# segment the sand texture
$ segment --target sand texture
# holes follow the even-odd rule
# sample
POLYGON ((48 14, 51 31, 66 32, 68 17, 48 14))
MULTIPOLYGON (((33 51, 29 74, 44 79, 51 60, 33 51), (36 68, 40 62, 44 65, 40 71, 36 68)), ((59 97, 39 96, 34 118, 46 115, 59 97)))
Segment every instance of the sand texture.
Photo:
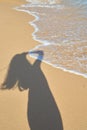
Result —
POLYGON ((5 89, 0 89, 0 130, 57 130, 87 130, 87 79, 77 75, 62 71, 62 70, 54 68, 51 66, 37 60, 31 58, 27 53, 30 49, 35 47, 38 43, 32 39, 32 33, 35 29, 27 23, 35 18, 23 12, 19 12, 13 9, 11 9, 19 5, 24 4, 25 1, 21 0, 0 0, 0 86, 1 88, 3 81, 5 89), (7 74, 7 79, 5 79, 7 74))

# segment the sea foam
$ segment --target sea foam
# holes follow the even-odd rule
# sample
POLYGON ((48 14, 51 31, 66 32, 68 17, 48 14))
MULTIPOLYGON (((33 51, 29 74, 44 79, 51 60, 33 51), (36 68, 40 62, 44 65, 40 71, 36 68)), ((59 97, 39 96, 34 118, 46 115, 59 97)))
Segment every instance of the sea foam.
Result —
MULTIPOLYGON (((62 69, 62 70, 70 72, 76 74, 81 75, 86 78, 87 78, 87 17, 86 13, 87 13, 85 0, 81 1, 77 0, 79 1, 65 0, 67 1, 61 0, 63 1, 55 0, 31 0, 33 1, 27 0, 28 4, 22 5, 20 7, 16 7, 16 10, 26 12, 34 16, 36 18, 32 21, 28 23, 34 27, 35 30, 32 35, 34 40, 38 41, 40 44, 33 49, 31 50, 40 50, 44 51, 44 57, 43 61, 53 66, 54 67, 62 69)), ((30 55, 35 58, 38 56, 34 55, 30 55)))

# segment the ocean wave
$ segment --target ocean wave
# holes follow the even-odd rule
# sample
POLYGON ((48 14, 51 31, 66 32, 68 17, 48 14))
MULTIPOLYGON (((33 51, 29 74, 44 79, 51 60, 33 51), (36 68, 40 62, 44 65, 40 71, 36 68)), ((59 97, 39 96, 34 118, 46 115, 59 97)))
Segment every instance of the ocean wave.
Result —
MULTIPOLYGON (((62 4, 57 4, 55 5, 51 0, 47 1, 33 0, 32 3, 27 4, 16 8, 16 10, 21 11, 27 12, 35 17, 35 20, 34 20, 28 23, 34 27, 35 30, 32 35, 34 40, 38 41, 40 44, 32 50, 43 50, 45 55, 43 61, 57 68, 60 68, 65 71, 71 72, 76 74, 81 75, 86 78, 87 78, 87 18, 84 12, 82 7, 76 8, 78 7, 69 7, 69 8, 62 4)), ((35 58, 37 57, 34 55, 30 55, 32 56, 35 58)), ((60 1, 54 1, 58 3, 60 1)))

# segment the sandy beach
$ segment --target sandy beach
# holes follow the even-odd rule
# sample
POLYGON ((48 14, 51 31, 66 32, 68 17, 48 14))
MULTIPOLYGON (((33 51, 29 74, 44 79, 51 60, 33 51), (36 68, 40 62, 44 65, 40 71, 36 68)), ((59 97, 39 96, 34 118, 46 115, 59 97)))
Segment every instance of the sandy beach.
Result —
MULTIPOLYGON (((44 83, 45 82, 48 84, 51 95, 59 111, 62 122, 62 126, 64 127, 58 130, 87 130, 87 82, 87 78, 60 70, 42 62, 40 68, 39 67, 40 72, 44 74, 45 79, 44 83)), ((18 6, 25 3, 25 1, 23 0, 0 0, 0 87, 3 82, 6 76, 7 71, 8 73, 8 68, 11 61, 14 56, 18 54, 22 54, 34 48, 39 43, 33 40, 32 35, 33 30, 34 32, 34 28, 27 23, 35 18, 26 13, 17 11, 13 9, 16 6, 18 6)), ((16 89, 0 90, 0 130, 32 130, 34 129, 30 128, 29 121, 27 118, 27 109, 29 100, 28 93, 32 90, 19 91, 18 87, 14 88, 16 89)), ((32 58, 27 55, 26 54, 26 58, 31 64, 32 66, 35 61, 36 60, 32 58)), ((23 68, 22 63, 19 67, 23 68)), ((39 86, 39 79, 37 83, 39 86)), ((39 77, 40 76, 38 72, 37 72, 39 77)), ((44 101, 42 103, 45 105, 44 101)), ((26 73, 23 74, 26 75, 26 73)), ((38 130, 37 127, 36 130, 38 130)), ((35 84, 34 82, 33 85, 35 84)), ((43 87, 43 82, 42 85, 43 87)), ((49 110, 50 112, 50 107, 49 110)))

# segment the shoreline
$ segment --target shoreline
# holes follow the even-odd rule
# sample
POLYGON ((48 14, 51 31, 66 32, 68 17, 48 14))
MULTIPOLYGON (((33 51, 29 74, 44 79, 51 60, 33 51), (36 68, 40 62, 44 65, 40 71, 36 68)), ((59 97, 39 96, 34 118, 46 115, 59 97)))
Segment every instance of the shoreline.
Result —
MULTIPOLYGON (((37 39, 35 33, 37 33, 39 30, 36 24, 34 24, 34 22, 39 20, 39 17, 28 10, 20 9, 22 7, 15 7, 15 11, 16 9, 17 11, 26 13, 34 17, 34 19, 32 21, 28 22, 29 26, 31 25, 34 29, 33 33, 32 34, 33 41, 34 39, 37 43, 38 42, 37 46, 34 47, 33 50, 36 49, 38 49, 40 47, 44 47, 46 45, 51 45, 48 41, 42 40, 41 41, 38 37, 37 39)), ((65 67, 61 67, 55 64, 52 64, 51 62, 44 60, 42 61, 47 64, 52 66, 53 67, 61 70, 65 72, 66 72, 80 76, 84 77, 82 78, 87 78, 87 74, 86 73, 82 73, 73 69, 68 69, 65 67)), ((31 57, 36 59, 36 57, 35 56, 31 56, 31 57)))
MULTIPOLYGON (((46 78, 53 96, 58 107, 60 111, 63 123, 64 129, 64 130, 68 130, 72 129, 77 130, 77 129, 82 130, 86 130, 87 128, 87 105, 86 101, 87 97, 87 79, 82 77, 68 72, 65 72, 59 69, 53 67, 49 65, 42 62, 41 66, 41 70, 42 70, 46 78)), ((17 11, 12 9, 11 7, 14 7, 23 4, 23 1, 19 0, 14 1, 8 0, 3 0, 1 1, 0 2, 0 14, 1 18, 0 22, 1 34, 0 32, 1 38, 1 49, 0 53, 1 57, 0 66, 0 70, 6 66, 5 70, 1 71, 0 82, 0 86, 3 81, 6 75, 7 69, 8 69, 8 65, 14 55, 29 51, 37 45, 38 45, 38 42, 33 40, 32 35, 34 29, 30 24, 29 26, 28 21, 30 21, 34 19, 34 17, 26 13, 17 11)), ((30 130, 29 125, 27 119, 27 111, 28 91, 25 91, 21 92, 17 89, 13 89, 13 90, 4 91, 0 90, 0 115, 1 113, 0 120, 0 129, 3 130, 16 130, 23 129, 30 130)), ((34 61, 36 60, 30 57, 28 55, 27 58, 32 65, 34 61)))

